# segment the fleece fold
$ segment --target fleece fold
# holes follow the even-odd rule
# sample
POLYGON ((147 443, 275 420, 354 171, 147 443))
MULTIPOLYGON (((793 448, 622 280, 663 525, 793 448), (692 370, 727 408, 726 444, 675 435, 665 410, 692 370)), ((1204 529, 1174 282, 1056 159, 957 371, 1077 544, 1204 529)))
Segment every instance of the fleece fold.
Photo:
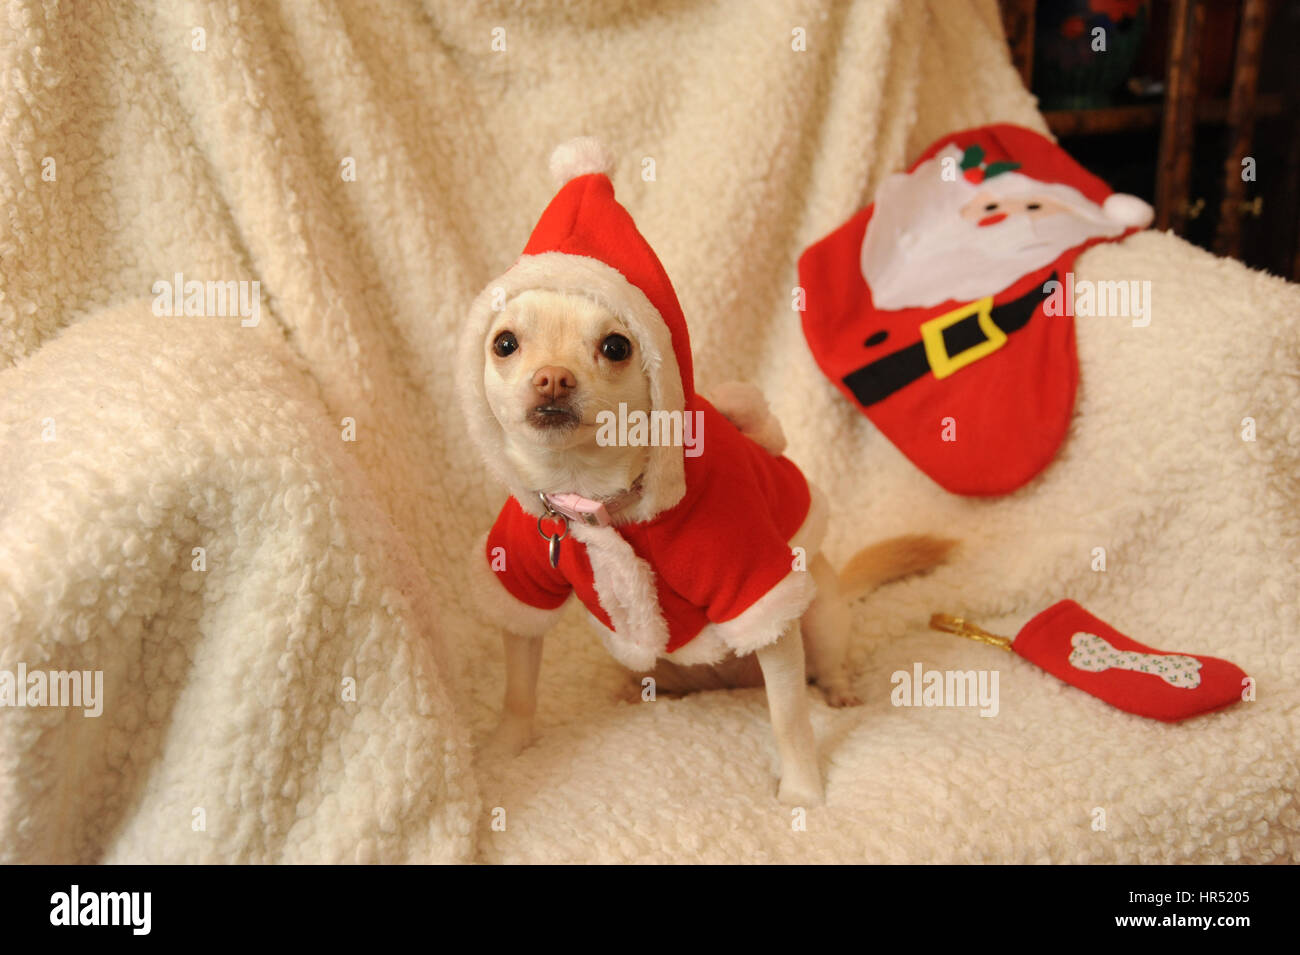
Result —
POLYGON ((878 184, 947 132, 999 121, 1046 129, 1010 62, 993 0, 660 4, 645 0, 258 2, 137 4, 6 2, 0 32, 0 500, 0 668, 103 670, 105 709, 0 708, 0 862, 649 861, 1300 862, 1300 646, 1297 642, 1300 290, 1152 231, 1081 255, 1076 279, 1150 281, 1151 322, 1078 317, 1078 407, 1057 460, 1018 493, 986 502, 955 498, 929 482, 822 377, 801 336, 795 284, 798 253, 870 201, 878 184), (503 675, 499 632, 480 618, 465 568, 504 497, 475 454, 455 400, 455 340, 477 292, 511 265, 554 186, 545 165, 553 145, 581 135, 597 136, 616 160, 612 182, 671 277, 690 328, 699 391, 734 379, 758 385, 785 432, 788 455, 827 497, 826 552, 835 564, 884 536, 932 532, 963 541, 946 567, 884 588, 854 607, 851 661, 862 708, 812 706, 828 797, 799 831, 775 797, 774 745, 761 689, 642 701, 574 606, 545 639, 535 744, 511 761, 475 752, 499 716, 503 675), (1172 727, 1118 711, 1003 653, 924 628, 931 612, 961 613, 1005 634, 1066 596, 1149 645, 1230 659, 1257 679, 1257 700, 1172 727), (999 711, 892 706, 892 674, 924 669, 999 671, 999 711), (261 316, 155 314, 157 282, 257 282, 261 316))

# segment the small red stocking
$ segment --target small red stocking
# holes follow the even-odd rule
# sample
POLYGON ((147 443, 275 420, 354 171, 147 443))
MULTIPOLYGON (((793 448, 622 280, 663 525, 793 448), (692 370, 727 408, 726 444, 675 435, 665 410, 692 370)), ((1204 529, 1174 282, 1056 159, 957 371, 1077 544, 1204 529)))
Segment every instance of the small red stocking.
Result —
POLYGON ((1122 710, 1171 723, 1210 712, 1242 700, 1248 684, 1247 674, 1234 664, 1215 657, 1159 651, 1129 638, 1070 600, 1062 600, 1028 621, 1013 640, 991 634, 961 618, 938 613, 931 618, 931 627, 1011 650, 1062 680, 1122 710))

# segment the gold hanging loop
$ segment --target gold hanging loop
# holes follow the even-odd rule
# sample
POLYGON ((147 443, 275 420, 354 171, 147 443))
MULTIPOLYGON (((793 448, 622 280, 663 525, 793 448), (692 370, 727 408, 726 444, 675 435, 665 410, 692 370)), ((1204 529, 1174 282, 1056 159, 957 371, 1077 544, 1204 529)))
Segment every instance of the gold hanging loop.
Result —
POLYGON ((952 633, 980 642, 995 646, 1013 653, 1012 647, 1013 639, 990 633, 969 622, 964 618, 948 614, 936 613, 930 618, 930 628, 937 630, 952 633))

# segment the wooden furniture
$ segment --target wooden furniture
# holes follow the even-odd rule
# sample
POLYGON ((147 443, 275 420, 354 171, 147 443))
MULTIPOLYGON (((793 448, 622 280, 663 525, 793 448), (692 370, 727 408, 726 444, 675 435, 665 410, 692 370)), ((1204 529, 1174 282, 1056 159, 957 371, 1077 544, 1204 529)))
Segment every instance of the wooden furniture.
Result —
POLYGON ((1174 0, 1171 20, 1166 95, 1162 119, 1160 146, 1157 168, 1155 228, 1184 232, 1189 211, 1189 187, 1194 149, 1195 115, 1200 43, 1204 20, 1204 9, 1199 0, 1174 0))
MULTIPOLYGON (((1234 76, 1228 115, 1229 149, 1224 168, 1224 184, 1214 248, 1217 254, 1236 257, 1240 255, 1242 218, 1253 206, 1245 200, 1247 171, 1244 165, 1247 161, 1253 136, 1256 113, 1259 65, 1268 11, 1268 0, 1244 0, 1234 64, 1234 76)), ((1259 205, 1254 205, 1255 215, 1259 214, 1259 205)))
POLYGON ((1013 61, 1021 75, 1025 88, 1032 89, 1033 50, 1036 20, 1036 0, 999 0, 1002 19, 1013 61))
MULTIPOLYGON (((1202 214, 1206 202, 1190 198, 1197 125, 1214 124, 1226 125, 1228 146, 1223 163, 1223 189, 1217 211, 1213 250, 1220 255, 1241 256, 1243 217, 1261 215, 1262 197, 1248 195, 1253 178, 1245 177, 1243 161, 1249 158, 1257 119, 1300 110, 1300 92, 1260 95, 1258 89, 1259 68, 1270 9, 1269 0, 1242 0, 1230 95, 1225 99, 1198 100, 1198 75, 1205 29, 1206 0, 1170 0, 1165 95, 1161 102, 1090 109, 1046 111, 1044 117, 1057 137, 1119 133, 1158 128, 1160 136, 1155 168, 1155 227, 1185 234, 1190 220, 1202 214)), ((1027 86, 1032 86, 1036 0, 999 0, 1012 58, 1027 86)), ((1288 156, 1288 179, 1280 190, 1281 207, 1300 220, 1300 184, 1294 181, 1300 165, 1300 124, 1296 122, 1288 156)), ((1298 221, 1292 277, 1300 280, 1300 225, 1298 221)))

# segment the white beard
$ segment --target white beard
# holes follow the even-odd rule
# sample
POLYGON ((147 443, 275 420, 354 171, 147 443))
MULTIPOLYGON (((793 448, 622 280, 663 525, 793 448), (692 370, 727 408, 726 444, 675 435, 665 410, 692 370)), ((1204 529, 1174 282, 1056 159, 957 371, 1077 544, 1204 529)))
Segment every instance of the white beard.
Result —
POLYGON ((1106 217, 1101 208, 1069 186, 1039 183, 1011 172, 979 186, 961 180, 944 182, 940 175, 942 153, 907 175, 891 176, 882 184, 861 250, 861 268, 877 308, 888 310, 933 306, 949 300, 967 302, 1001 292, 1026 275, 1050 264, 1065 251, 1095 236, 1116 236, 1125 226, 1106 217), (1045 195, 1068 203, 1072 210, 1032 219, 1026 214, 1013 215, 994 225, 982 227, 960 215, 959 210, 979 193, 996 189, 998 195, 1045 195))

